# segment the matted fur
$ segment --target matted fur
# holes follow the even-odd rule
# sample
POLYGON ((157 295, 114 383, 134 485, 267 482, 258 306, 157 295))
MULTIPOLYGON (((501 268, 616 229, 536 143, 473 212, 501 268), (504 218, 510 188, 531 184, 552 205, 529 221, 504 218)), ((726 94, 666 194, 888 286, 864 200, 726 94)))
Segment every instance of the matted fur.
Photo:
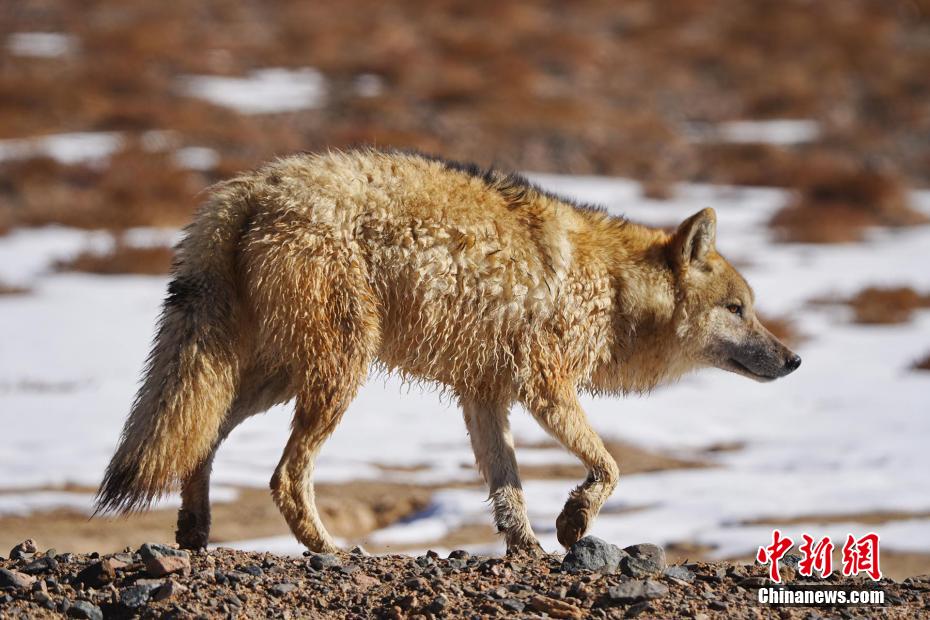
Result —
POLYGON ((275 403, 297 397, 292 434, 272 481, 272 494, 299 540, 315 551, 334 548, 314 508, 311 478, 314 458, 373 366, 451 391, 462 403, 478 464, 490 487, 496 520, 512 551, 539 551, 528 521, 507 422, 508 408, 520 400, 543 427, 588 465, 590 477, 574 492, 559 519, 559 540, 569 545, 581 535, 617 483, 618 469, 577 404, 577 389, 601 393, 645 392, 698 366, 715 365, 758 377, 777 376, 779 370, 734 368, 744 342, 763 348, 773 368, 790 354, 767 335, 751 313, 752 293, 739 275, 713 249, 713 211, 700 212, 673 235, 607 215, 603 210, 574 204, 533 187, 520 177, 409 153, 361 151, 291 156, 215 187, 179 246, 173 279, 144 381, 98 495, 98 509, 125 511, 144 507, 181 483, 183 502, 177 539, 186 546, 204 546, 209 530, 208 474, 215 449, 237 423, 275 403), (724 309, 736 299, 747 311, 737 324, 724 309))

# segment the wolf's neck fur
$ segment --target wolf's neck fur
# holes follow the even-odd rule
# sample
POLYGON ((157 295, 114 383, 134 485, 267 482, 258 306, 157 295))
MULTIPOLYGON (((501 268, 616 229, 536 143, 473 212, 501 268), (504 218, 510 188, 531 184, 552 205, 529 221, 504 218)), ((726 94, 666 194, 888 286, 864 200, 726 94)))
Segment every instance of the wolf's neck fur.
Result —
POLYGON ((664 231, 599 214, 592 214, 588 216, 592 233, 599 237, 596 247, 602 248, 600 259, 606 267, 611 284, 613 299, 612 329, 587 384, 582 386, 594 392, 605 393, 648 392, 660 384, 676 379, 692 368, 691 362, 681 359, 676 331, 672 327, 676 309, 675 278, 667 258, 666 246, 670 237, 664 231))

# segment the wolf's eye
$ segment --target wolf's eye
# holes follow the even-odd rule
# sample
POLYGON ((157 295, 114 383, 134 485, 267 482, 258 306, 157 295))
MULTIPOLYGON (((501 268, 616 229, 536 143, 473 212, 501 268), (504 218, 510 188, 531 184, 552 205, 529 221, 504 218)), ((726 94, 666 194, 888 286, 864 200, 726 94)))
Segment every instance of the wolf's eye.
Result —
POLYGON ((731 313, 741 317, 743 316, 743 308, 741 304, 730 304, 725 307, 731 313))

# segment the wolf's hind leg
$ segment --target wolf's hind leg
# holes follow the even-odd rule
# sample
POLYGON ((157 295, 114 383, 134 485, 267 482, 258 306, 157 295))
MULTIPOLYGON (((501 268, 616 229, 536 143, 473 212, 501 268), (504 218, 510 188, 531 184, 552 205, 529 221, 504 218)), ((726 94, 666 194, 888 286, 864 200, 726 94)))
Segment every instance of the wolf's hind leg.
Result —
POLYGON ((272 496, 296 538, 311 551, 332 553, 338 550, 321 521, 316 506, 312 479, 315 459, 324 442, 333 432, 366 375, 370 358, 361 355, 353 359, 343 359, 342 378, 329 377, 324 380, 309 378, 307 386, 298 394, 292 432, 271 482, 272 496))
POLYGON ((331 552, 337 549, 322 524, 316 508, 312 480, 315 459, 322 445, 335 428, 366 377, 368 369, 380 344, 380 322, 376 299, 368 281, 365 264, 351 249, 332 239, 312 234, 299 222, 284 222, 272 231, 272 242, 256 241, 256 251, 261 250, 262 256, 256 256, 254 273, 257 302, 261 303, 260 321, 263 341, 269 343, 268 355, 287 364, 291 371, 297 397, 291 435, 271 481, 272 496, 296 538, 311 550, 317 552, 331 552))
POLYGON ((508 553, 524 553, 537 556, 543 552, 528 520, 525 501, 515 455, 512 437, 510 432, 507 407, 495 404, 485 404, 465 399, 463 403, 464 416, 478 467, 488 485, 497 529, 504 534, 508 553))
POLYGON ((617 485, 619 478, 619 468, 599 437, 590 425, 585 414, 578 401, 574 388, 568 385, 544 385, 535 385, 533 390, 528 390, 524 403, 530 412, 546 431, 583 462, 588 471, 587 479, 573 490, 556 522, 558 541, 567 548, 583 537, 589 526, 617 485))
POLYGON ((267 378, 260 375, 247 372, 240 384, 239 394, 230 409, 222 425, 217 439, 209 455, 192 473, 181 488, 182 505, 178 513, 176 536, 176 542, 184 549, 202 549, 208 545, 211 524, 211 512, 209 496, 209 487, 213 461, 218 448, 235 427, 248 418, 290 398, 288 387, 289 378, 283 372, 267 378))

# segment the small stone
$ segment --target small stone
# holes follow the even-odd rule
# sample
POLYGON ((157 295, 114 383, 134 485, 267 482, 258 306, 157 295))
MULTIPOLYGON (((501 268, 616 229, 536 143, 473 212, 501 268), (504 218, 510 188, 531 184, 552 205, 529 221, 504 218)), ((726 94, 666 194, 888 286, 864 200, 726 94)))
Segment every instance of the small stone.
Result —
POLYGON ((325 568, 336 567, 343 565, 338 557, 332 554, 310 554, 308 561, 309 566, 316 570, 321 570, 325 568))
POLYGON ((160 577, 177 572, 188 571, 190 567, 190 557, 187 551, 175 549, 166 545, 150 543, 146 543, 138 550, 148 573, 153 576, 160 577))
POLYGON ((173 580, 168 580, 154 591, 151 596, 152 600, 157 601, 169 600, 188 590, 187 587, 173 580))
POLYGON ((667 565, 667 559, 666 554, 663 548, 657 545, 648 543, 631 545, 623 549, 626 553, 633 557, 647 560, 662 567, 658 570, 663 570, 667 565))
POLYGON ((459 558, 450 558, 447 562, 450 569, 457 570, 464 570, 467 566, 467 560, 459 558))
POLYGON ((356 545, 350 550, 350 554, 354 555, 363 556, 371 556, 361 545, 356 545))
POLYGON ((79 600, 73 602, 68 608, 67 613, 69 617, 90 620, 103 620, 103 614, 99 607, 88 601, 79 600))
POLYGON ((442 613, 448 606, 449 602, 447 597, 440 594, 431 601, 427 607, 427 611, 434 614, 438 615, 442 613))
POLYGON ((612 602, 621 604, 632 603, 660 598, 666 596, 669 591, 667 586, 658 582, 651 580, 630 580, 621 583, 608 589, 608 596, 612 602))
POLYGON ((418 597, 415 595, 407 595, 397 599, 396 603, 400 609, 405 611, 417 607, 418 603, 418 597))
POLYGON ((616 546, 593 536, 586 536, 572 545, 564 559, 561 566, 564 572, 575 573, 585 570, 607 573, 616 572, 621 560, 627 554, 616 546))
POLYGON ((528 600, 528 605, 533 609, 539 612, 544 613, 554 618, 580 619, 585 617, 586 614, 584 610, 568 602, 557 600, 543 596, 535 595, 528 600))
POLYGON ((622 573, 631 577, 639 579, 646 578, 658 573, 665 568, 648 559, 639 557, 628 556, 621 559, 620 566, 622 573))
POLYGON ((116 575, 112 562, 105 561, 96 562, 88 566, 79 572, 76 578, 76 581, 88 587, 99 588, 111 582, 115 579, 116 575))
POLYGON ((23 589, 31 587, 36 580, 35 577, 12 569, 0 569, 0 589, 23 589))
POLYGON ((728 605, 724 602, 719 600, 712 600, 708 605, 709 608, 718 611, 724 611, 728 609, 728 605))
POLYGON ((678 583, 685 584, 693 582, 695 578, 694 573, 685 567, 674 565, 666 568, 663 572, 663 576, 678 583))
POLYGON ((298 587, 294 584, 289 582, 284 582, 273 585, 269 590, 274 596, 284 596, 293 591, 298 587))
POLYGON ((11 560, 27 560, 31 559, 37 551, 37 547, 35 541, 32 539, 28 539, 13 547, 9 554, 11 560))
POLYGON ((252 576, 250 574, 240 571, 236 570, 232 570, 224 574, 229 582, 234 584, 246 582, 247 583, 251 581, 252 576))
POLYGON ((361 590, 365 591, 377 586, 381 583, 377 578, 367 575, 361 572, 357 572, 351 577, 355 583, 361 590))
POLYGON ((120 596, 119 600, 121 605, 130 609, 136 609, 145 605, 149 600, 152 594, 161 584, 159 583, 156 587, 150 584, 136 585, 125 588, 120 591, 120 596))
POLYGON ((449 559, 466 560, 466 561, 470 558, 470 554, 466 550, 458 549, 459 550, 454 550, 450 553, 448 557, 449 559))
POLYGON ((727 568, 727 576, 733 579, 740 580, 748 577, 749 575, 746 567, 740 564, 736 564, 727 568))
POLYGON ((33 599, 40 605, 50 610, 55 609, 55 604, 53 600, 47 592, 38 592, 33 595, 33 599))
POLYGON ((426 555, 424 556, 418 556, 415 560, 416 564, 422 568, 425 568, 433 565, 434 561, 432 557, 426 555))
POLYGON ((526 605, 521 601, 517 599, 513 598, 505 598, 498 603, 506 610, 511 611, 516 613, 520 613, 524 611, 526 605))
POLYGON ((260 566, 254 565, 250 565, 246 566, 243 566, 239 568, 240 571, 254 577, 259 577, 264 575, 264 570, 260 566))
POLYGON ((425 590, 428 586, 428 582, 421 577, 415 577, 417 578, 412 578, 405 581, 404 584, 407 588, 415 590, 425 590))

